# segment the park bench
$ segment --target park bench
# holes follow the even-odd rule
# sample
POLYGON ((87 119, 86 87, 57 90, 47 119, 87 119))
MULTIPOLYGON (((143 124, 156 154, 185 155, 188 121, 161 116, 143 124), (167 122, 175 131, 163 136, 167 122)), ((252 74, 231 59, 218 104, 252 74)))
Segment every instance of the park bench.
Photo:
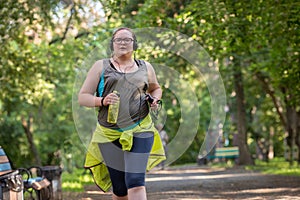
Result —
POLYGON ((22 200, 23 198, 23 185, 22 176, 20 175, 18 170, 12 170, 10 163, 10 162, 3 149, 0 146, 0 200, 11 200, 9 199, 22 200))
POLYGON ((208 156, 208 159, 235 159, 239 157, 239 151, 238 147, 219 147, 215 148, 215 150, 213 154, 208 156))
POLYGON ((229 159, 235 159, 235 162, 237 162, 237 158, 239 157, 239 151, 238 147, 234 146, 236 147, 217 147, 212 150, 204 157, 198 155, 197 160, 198 165, 206 165, 207 163, 208 162, 217 159, 223 161, 225 160, 226 161, 229 159))
POLYGON ((43 175, 42 169, 38 167, 22 168, 15 170, 12 169, 10 162, 4 150, 0 146, 0 200, 11 200, 9 199, 17 200, 21 200, 24 198, 23 195, 24 192, 29 192, 31 199, 34 199, 33 194, 33 190, 38 199, 50 199, 48 198, 43 198, 46 196, 51 197, 47 188, 51 184, 43 175))

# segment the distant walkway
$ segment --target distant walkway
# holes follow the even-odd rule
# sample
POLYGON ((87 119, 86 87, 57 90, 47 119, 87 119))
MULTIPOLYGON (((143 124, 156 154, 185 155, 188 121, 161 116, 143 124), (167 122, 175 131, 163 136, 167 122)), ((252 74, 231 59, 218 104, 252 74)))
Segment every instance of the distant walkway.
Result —
MULTIPOLYGON (((148 200, 161 200, 165 199, 172 200, 194 200, 233 199, 238 199, 257 200, 261 199, 274 200, 300 200, 300 177, 285 176, 277 175, 266 175, 256 172, 247 171, 241 168, 231 169, 214 169, 195 166, 194 167, 182 168, 174 168, 163 170, 155 170, 148 173, 146 182, 147 188, 148 200)), ((111 193, 104 194, 95 186, 87 186, 84 194, 80 197, 75 199, 90 200, 111 200, 111 193)))

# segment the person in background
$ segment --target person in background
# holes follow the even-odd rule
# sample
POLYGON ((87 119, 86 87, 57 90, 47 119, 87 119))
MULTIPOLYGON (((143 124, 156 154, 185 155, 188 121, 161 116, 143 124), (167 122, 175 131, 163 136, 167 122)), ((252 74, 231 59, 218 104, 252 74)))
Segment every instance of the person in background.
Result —
POLYGON ((110 48, 112 52, 111 57, 96 61, 89 71, 78 95, 78 101, 81 106, 92 107, 98 107, 98 122, 88 149, 85 161, 85 167, 91 170, 96 184, 105 192, 109 190, 112 185, 112 200, 147 200, 145 184, 145 173, 165 159, 163 147, 159 134, 151 118, 150 111, 158 108, 158 103, 162 96, 162 91, 157 79, 155 71, 151 64, 143 60, 138 60, 133 57, 134 52, 138 47, 136 36, 130 28, 123 27, 118 29, 113 33, 110 44, 110 48), (119 104, 118 111, 112 114, 119 114, 116 118, 116 122, 111 122, 108 118, 110 106, 119 104))

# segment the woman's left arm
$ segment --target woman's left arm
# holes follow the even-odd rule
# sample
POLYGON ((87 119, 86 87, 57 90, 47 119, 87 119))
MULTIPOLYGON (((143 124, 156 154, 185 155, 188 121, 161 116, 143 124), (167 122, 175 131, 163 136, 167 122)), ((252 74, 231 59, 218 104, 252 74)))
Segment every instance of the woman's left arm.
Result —
POLYGON ((154 102, 151 104, 157 104, 157 101, 161 99, 162 95, 162 90, 157 80, 156 74, 154 69, 152 65, 150 63, 146 62, 148 74, 148 84, 149 82, 148 93, 154 98, 154 102))

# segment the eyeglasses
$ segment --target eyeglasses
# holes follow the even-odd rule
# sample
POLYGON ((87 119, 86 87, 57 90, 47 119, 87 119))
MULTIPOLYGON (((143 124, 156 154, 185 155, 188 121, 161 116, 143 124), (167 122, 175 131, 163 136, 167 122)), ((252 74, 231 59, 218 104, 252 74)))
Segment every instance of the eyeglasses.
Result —
POLYGON ((135 41, 131 38, 117 38, 113 39, 113 42, 117 44, 121 44, 123 42, 126 44, 128 44, 132 42, 133 41, 135 41))

